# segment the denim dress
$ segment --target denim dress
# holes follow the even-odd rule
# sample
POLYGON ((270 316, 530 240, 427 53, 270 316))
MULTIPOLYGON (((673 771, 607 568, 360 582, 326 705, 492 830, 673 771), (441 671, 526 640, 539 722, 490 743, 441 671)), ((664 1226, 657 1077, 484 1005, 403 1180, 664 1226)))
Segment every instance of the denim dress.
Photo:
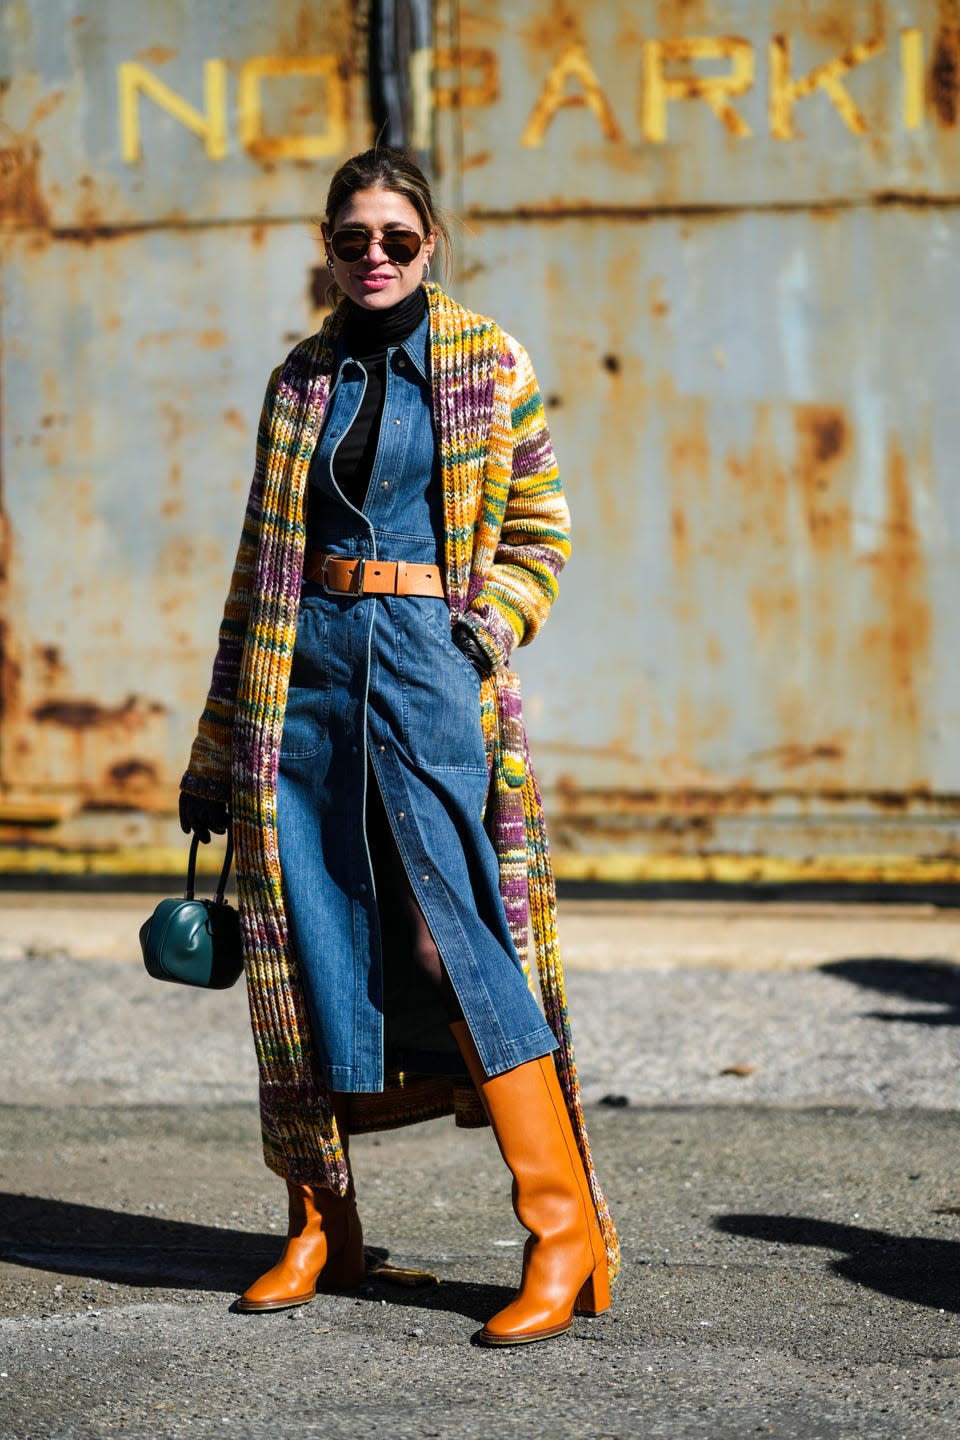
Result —
MULTIPOLYGON (((554 1050, 556 1042, 528 986, 512 941, 500 897, 497 858, 483 825, 487 780, 477 673, 452 641, 448 604, 440 597, 339 595, 304 581, 281 745, 277 794, 279 849, 290 935, 305 992, 319 1071, 331 1090, 380 1092, 388 1068, 456 1073, 461 1069, 438 997, 401 962, 402 945, 388 913, 381 914, 366 824, 368 784, 378 785, 394 841, 488 1074, 496 1074, 554 1050)), ((429 322, 427 316, 403 344, 388 348, 383 415, 376 454, 362 511, 347 500, 335 480, 337 445, 356 417, 366 383, 364 367, 342 352, 309 482, 320 487, 318 528, 311 531, 312 543, 333 554, 441 564, 443 517, 429 378, 429 322)))

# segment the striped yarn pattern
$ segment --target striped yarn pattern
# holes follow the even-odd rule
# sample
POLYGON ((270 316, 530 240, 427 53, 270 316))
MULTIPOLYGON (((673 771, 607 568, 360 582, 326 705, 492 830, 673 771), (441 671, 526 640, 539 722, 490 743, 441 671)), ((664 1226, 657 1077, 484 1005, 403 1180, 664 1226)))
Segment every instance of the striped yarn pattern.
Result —
MULTIPOLYGON (((569 553, 569 519, 535 377, 527 353, 491 320, 470 313, 432 284, 428 286, 432 386, 444 506, 447 597, 452 617, 467 623, 496 668, 481 688, 481 714, 491 771, 490 826, 500 863, 501 889, 513 938, 529 978, 528 912, 544 1011, 558 1042, 558 1071, 605 1238, 611 1279, 618 1269, 617 1237, 589 1154, 557 939, 556 902, 541 801, 529 760, 517 677, 507 664, 514 647, 534 638, 556 597, 558 577, 569 553)), ((296 631, 305 541, 305 499, 308 470, 328 401, 342 311, 335 312, 317 335, 297 346, 270 380, 259 425, 255 469, 209 692, 182 786, 193 793, 231 800, 250 1012, 260 1075, 260 1101, 265 1163, 288 1179, 327 1186, 344 1194, 349 1183, 345 1157, 325 1088, 316 1071, 303 989, 288 940, 277 840, 276 797, 279 750, 296 631)), ((401 1087, 393 1123, 406 1118, 401 1087)))

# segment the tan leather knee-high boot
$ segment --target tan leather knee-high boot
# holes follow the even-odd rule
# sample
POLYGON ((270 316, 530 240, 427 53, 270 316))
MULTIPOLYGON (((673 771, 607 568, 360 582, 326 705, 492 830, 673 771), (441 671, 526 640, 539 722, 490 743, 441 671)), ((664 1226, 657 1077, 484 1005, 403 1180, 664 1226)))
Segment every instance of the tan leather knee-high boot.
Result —
POLYGON ((596 1315, 610 1307, 606 1253, 584 1169, 551 1055, 534 1060, 494 1077, 487 1077, 465 1021, 450 1026, 490 1119, 501 1153, 514 1178, 513 1197, 516 1216, 531 1234, 525 1246, 521 1287, 515 1299, 484 1326, 477 1337, 487 1345, 505 1346, 544 1340, 563 1333, 572 1326, 574 1312, 596 1315))
MULTIPOLYGON (((348 1289, 363 1283, 365 1268, 362 1231, 351 1177, 348 1193, 342 1197, 327 1188, 287 1181, 289 1204, 288 1236, 280 1261, 246 1290, 237 1303, 237 1309, 246 1312, 273 1311, 306 1304, 315 1297, 318 1288, 348 1289)), ((347 1149, 346 1104, 342 1097, 335 1096, 334 1108, 345 1153, 347 1149)))

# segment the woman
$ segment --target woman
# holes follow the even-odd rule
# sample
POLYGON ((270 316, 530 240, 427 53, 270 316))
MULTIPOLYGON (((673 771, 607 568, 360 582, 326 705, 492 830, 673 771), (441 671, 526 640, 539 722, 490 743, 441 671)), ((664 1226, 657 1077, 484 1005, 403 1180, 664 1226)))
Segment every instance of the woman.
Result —
POLYGON ((477 1094, 514 1178, 515 1212, 530 1232, 519 1294, 479 1332, 484 1344, 509 1345, 545 1339, 569 1329, 574 1313, 605 1310, 618 1258, 616 1235, 592 1166, 580 1102, 556 944, 555 907, 541 806, 527 751, 510 651, 534 637, 550 606, 568 549, 568 518, 533 371, 525 352, 491 321, 467 312, 425 277, 444 229, 423 173, 403 153, 379 147, 344 162, 331 182, 322 237, 338 305, 319 333, 297 346, 269 382, 259 429, 256 468, 209 693, 181 790, 181 823, 204 838, 232 822, 251 1013, 259 1063, 265 1159, 289 1186, 290 1227, 281 1261, 240 1297, 242 1311, 267 1311, 304 1303, 323 1287, 350 1287, 364 1278, 363 1242, 347 1155, 347 1135, 452 1112, 464 1123, 478 1123, 477 1094), (525 977, 528 913, 532 923, 548 1027, 525 977))

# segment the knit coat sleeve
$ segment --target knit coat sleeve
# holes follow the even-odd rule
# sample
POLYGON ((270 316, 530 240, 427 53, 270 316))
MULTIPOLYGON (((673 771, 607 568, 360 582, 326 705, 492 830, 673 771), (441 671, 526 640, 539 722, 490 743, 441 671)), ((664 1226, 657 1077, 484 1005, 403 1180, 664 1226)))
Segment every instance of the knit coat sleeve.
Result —
POLYGON ((279 366, 271 375, 261 413, 257 437, 255 467, 244 518, 238 550, 220 628, 210 687, 191 750, 188 767, 181 780, 181 789, 199 796, 226 801, 230 799, 231 751, 233 722, 243 649, 248 625, 259 543, 263 492, 273 407, 280 370, 279 366))
POLYGON ((496 670, 508 662, 515 645, 528 643, 538 632, 557 595, 558 577, 570 554, 570 518, 546 421, 542 398, 528 354, 519 344, 507 336, 507 351, 501 361, 489 442, 483 506, 475 537, 470 596, 462 621, 468 625, 496 670))

